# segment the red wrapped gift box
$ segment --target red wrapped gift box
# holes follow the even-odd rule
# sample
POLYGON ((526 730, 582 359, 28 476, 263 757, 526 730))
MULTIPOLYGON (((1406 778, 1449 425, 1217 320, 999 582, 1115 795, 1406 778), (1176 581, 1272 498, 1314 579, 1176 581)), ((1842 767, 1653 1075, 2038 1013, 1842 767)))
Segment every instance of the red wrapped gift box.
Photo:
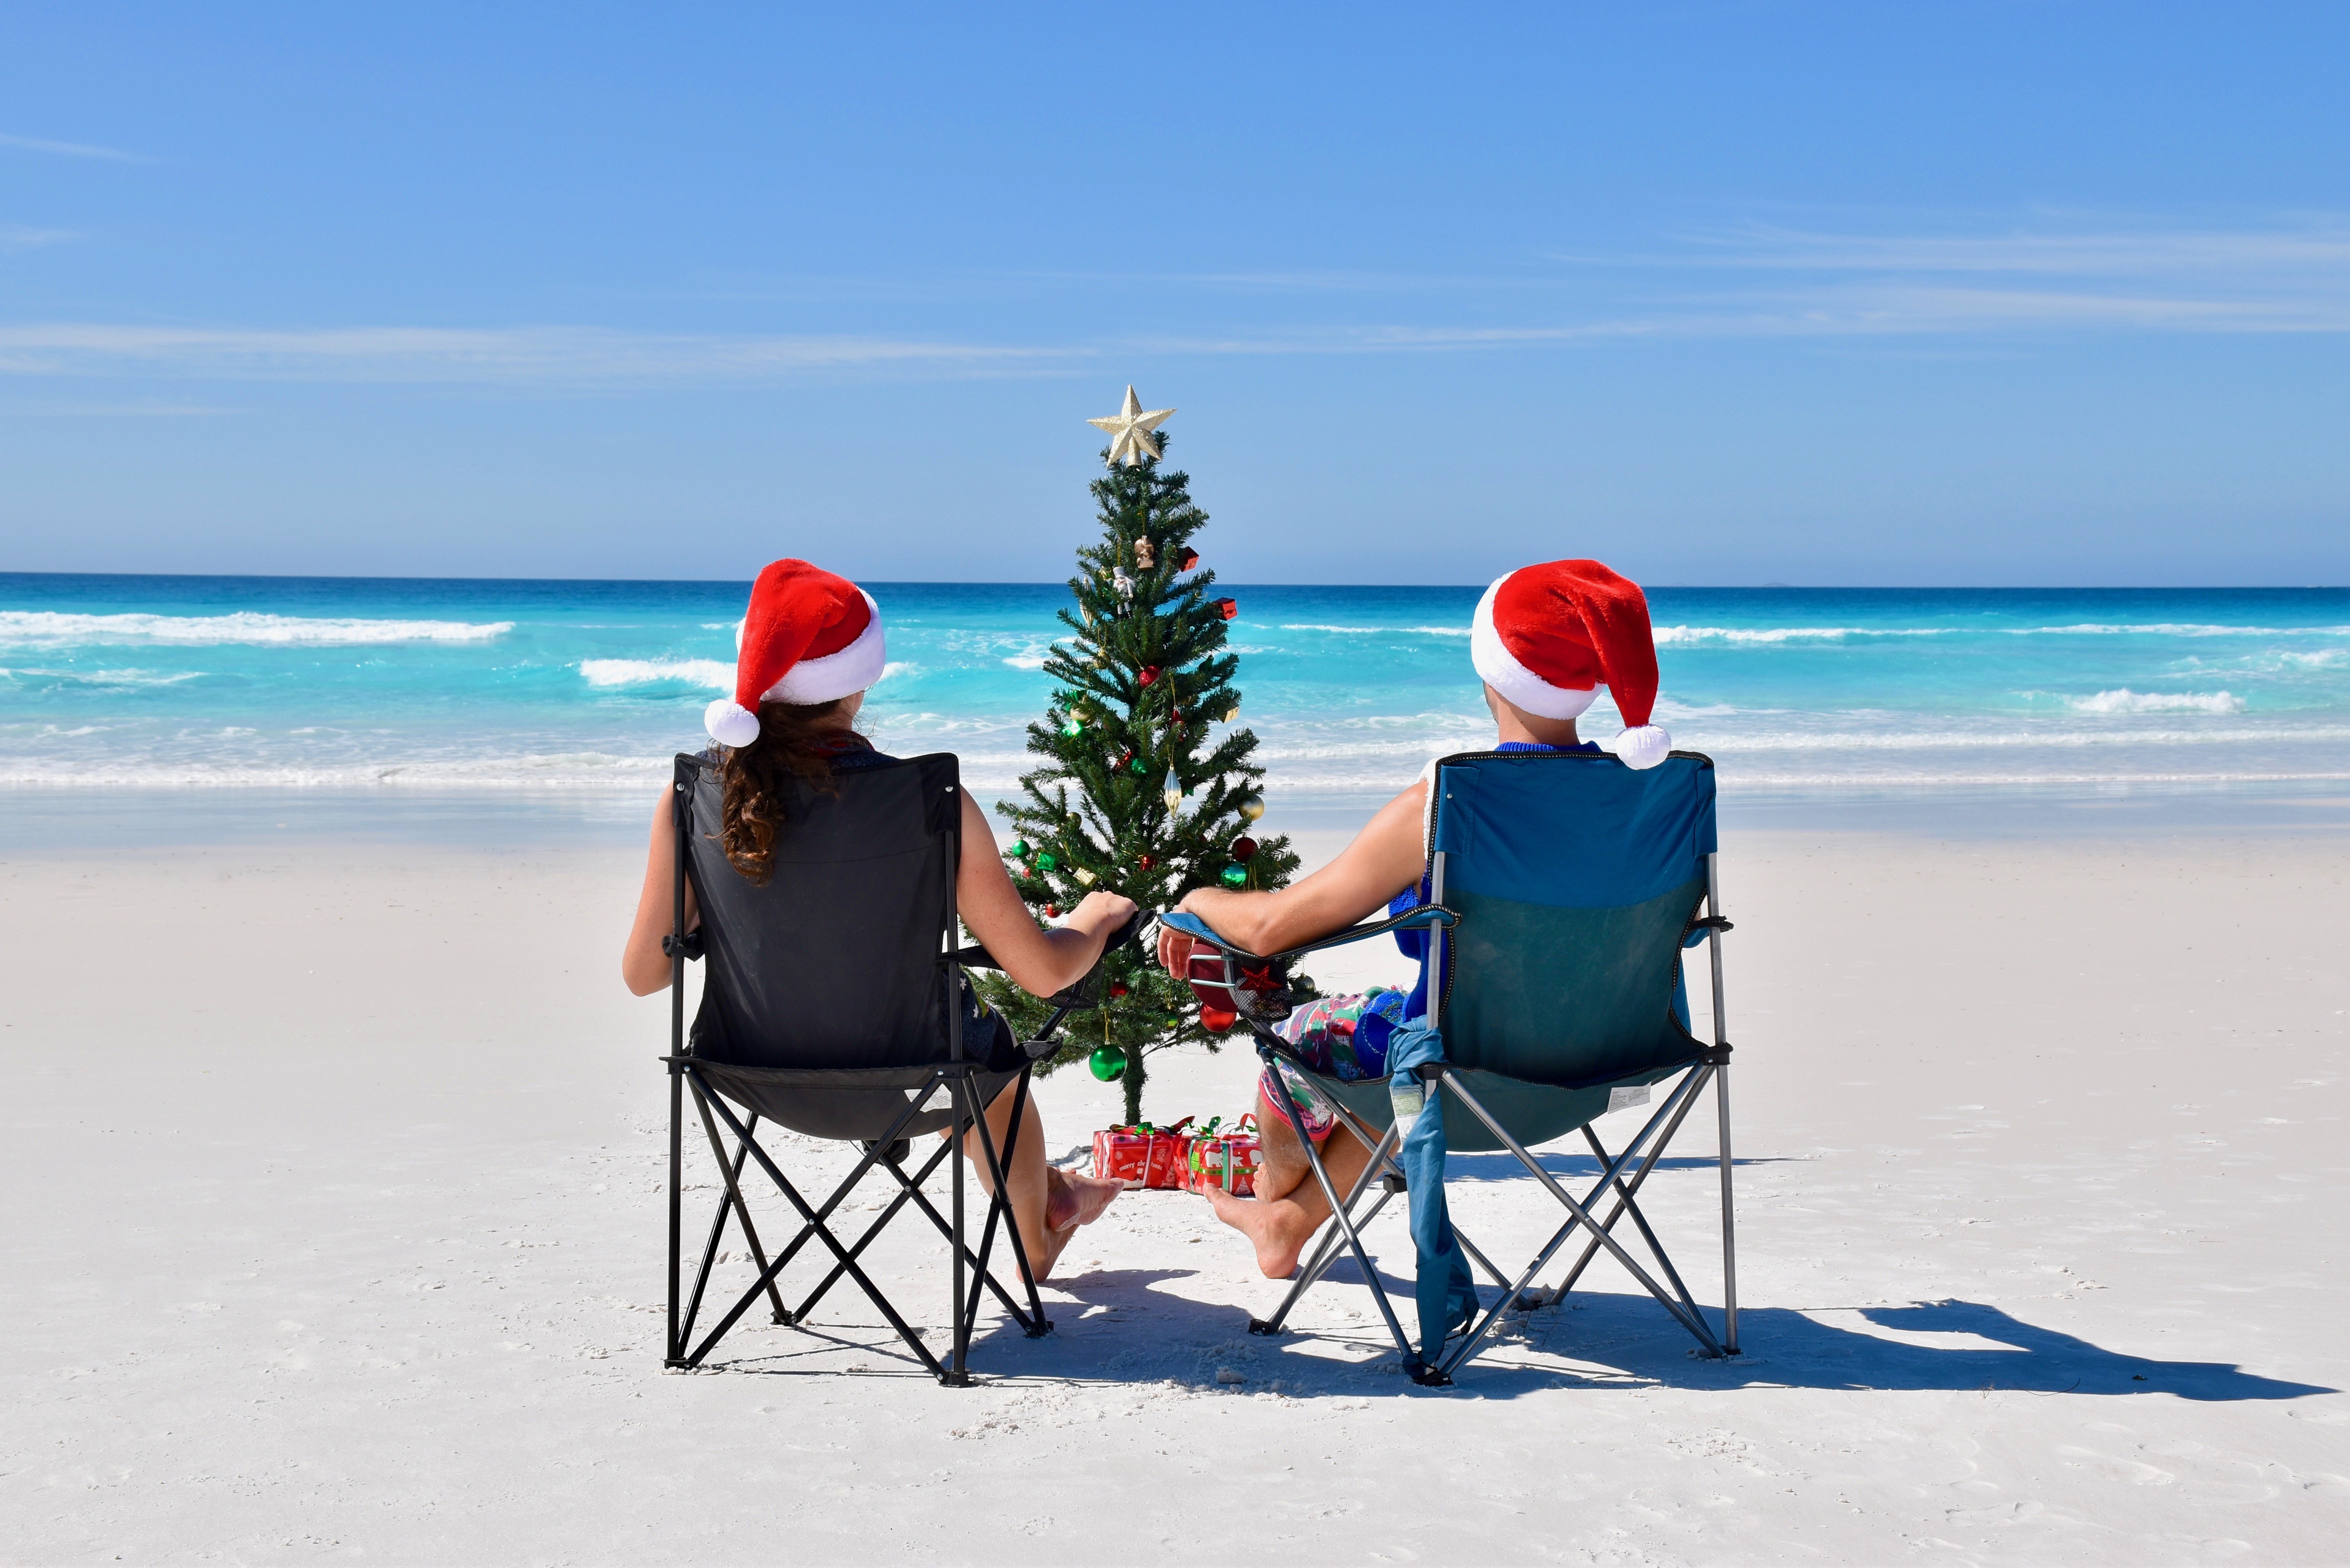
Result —
POLYGON ((1094 1176, 1124 1180, 1129 1187, 1181 1189, 1188 1184, 1187 1155, 1191 1139, 1183 1131, 1194 1118, 1189 1117, 1167 1128, 1153 1128, 1150 1124, 1103 1129, 1093 1134, 1094 1176))
POLYGON ((1253 1179, 1261 1165, 1261 1139, 1253 1129, 1255 1119, 1253 1113, 1245 1114, 1231 1131, 1191 1138, 1186 1165, 1188 1189, 1198 1193, 1215 1187, 1240 1198, 1253 1196, 1253 1179))

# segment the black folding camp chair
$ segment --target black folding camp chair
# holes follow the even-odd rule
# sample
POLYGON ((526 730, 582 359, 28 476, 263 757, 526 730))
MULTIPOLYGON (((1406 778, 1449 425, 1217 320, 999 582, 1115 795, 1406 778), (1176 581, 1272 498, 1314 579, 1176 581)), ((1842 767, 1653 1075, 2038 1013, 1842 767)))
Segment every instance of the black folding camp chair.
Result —
POLYGON ((1334 1213, 1277 1310, 1251 1332, 1277 1334, 1300 1299, 1345 1251, 1357 1258, 1407 1367, 1419 1382, 1442 1385, 1486 1345, 1503 1311, 1556 1304, 1604 1249, 1713 1356, 1739 1354, 1729 1100, 1721 940, 1712 762, 1678 751, 1653 770, 1634 771, 1609 755, 1500 751, 1442 758, 1430 793, 1427 905, 1402 918, 1359 925, 1297 952, 1417 929, 1428 932, 1427 1014, 1442 1035, 1444 1060, 1420 1067, 1432 1114, 1440 1108, 1448 1152, 1505 1150, 1565 1209, 1566 1220, 1515 1278, 1505 1275, 1455 1226, 1466 1259, 1502 1290, 1432 1363, 1409 1342, 1362 1241, 1362 1229, 1406 1186, 1388 1079, 1344 1081, 1316 1072, 1272 1030, 1292 1009, 1284 981, 1290 953, 1258 956, 1237 950, 1189 914, 1161 919, 1224 950, 1222 981, 1268 1065, 1279 1059, 1305 1075, 1373 1155, 1351 1191, 1338 1191, 1288 1096, 1283 1104, 1334 1213), (1636 1199, 1707 1085, 1715 1088, 1725 1298, 1717 1336, 1636 1199), (1529 1147, 1579 1132, 1602 1172, 1579 1199, 1531 1153, 1529 1147), (1711 1041, 1691 1033, 1680 955, 1701 941, 1711 947, 1711 1041), (1649 1086, 1678 1078, 1636 1136, 1611 1156, 1592 1127, 1607 1111, 1649 1103, 1649 1086), (1532 1292, 1534 1279, 1578 1231, 1586 1243, 1558 1287, 1532 1292), (1662 1280, 1627 1251, 1615 1230, 1628 1216, 1662 1280))
POLYGON ((945 1385, 968 1384, 968 1351, 983 1297, 991 1293, 1030 1338, 1051 1331, 1004 1190, 1035 1064, 1058 1049, 1054 1038, 1067 1012, 1097 1004, 1100 969, 1059 996, 1039 1038, 1007 1047, 993 1019, 977 1040, 965 1035, 976 1010, 963 966, 996 967, 983 949, 959 946, 955 890, 962 800, 953 755, 877 761, 837 772, 828 791, 788 784, 768 881, 755 885, 734 869, 717 842, 722 787, 716 763, 703 756, 676 757, 672 801, 678 849, 678 890, 667 950, 672 961, 667 1365, 693 1368, 764 1295, 777 1324, 800 1324, 844 1275, 864 1292, 921 1364, 945 1385), (858 1262, 891 1220, 910 1205, 946 1237, 951 1260, 951 1340, 941 1361, 858 1262), (690 1094, 723 1186, 690 1289, 681 1303, 684 1099, 690 1094), (853 1169, 821 1203, 806 1198, 755 1136, 762 1119, 811 1137, 848 1141, 861 1151, 853 1169), (739 1228, 758 1277, 696 1344, 693 1332, 730 1221, 739 1228), (743 1194, 746 1163, 756 1163, 799 1217, 799 1231, 770 1257, 743 1194), (845 1241, 829 1224, 859 1182, 878 1169, 893 1178, 898 1191, 861 1235, 845 1241), (975 1135, 993 1189, 975 1251, 967 1243, 964 1149, 975 1135), (785 1308, 779 1279, 811 1242, 831 1265, 795 1308, 785 1308), (688 1035, 682 998, 685 962, 705 957, 710 963, 701 1007, 688 1035), (981 1111, 1001 1092, 1015 1096, 1005 1146, 999 1149, 981 1111), (999 1225, 1014 1257, 1019 1299, 990 1267, 999 1225), (943 1214, 923 1187, 943 1160, 951 1165, 951 1198, 943 1214), (944 1129, 949 1137, 910 1169, 913 1138, 944 1129), (690 881, 701 911, 698 929, 684 931, 684 889, 690 881))

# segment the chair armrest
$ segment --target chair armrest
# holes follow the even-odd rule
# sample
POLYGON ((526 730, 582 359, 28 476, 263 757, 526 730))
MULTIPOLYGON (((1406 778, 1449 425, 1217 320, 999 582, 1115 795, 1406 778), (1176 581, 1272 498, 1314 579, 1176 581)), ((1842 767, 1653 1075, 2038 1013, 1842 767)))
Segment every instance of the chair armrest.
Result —
MULTIPOLYGON (((1051 1006, 1063 1011, 1090 1010, 1099 1005, 1107 955, 1121 945, 1135 940, 1149 917, 1139 909, 1125 924, 1108 935, 1092 968, 1081 978, 1045 1001, 1051 1006)), ((982 945, 960 948, 943 957, 944 962, 1003 971, 1003 968, 982 945)))
POLYGON ((1276 953, 1262 955, 1250 952, 1221 937, 1199 917, 1187 911, 1170 911, 1157 917, 1162 926, 1195 939, 1206 940, 1236 956, 1258 961, 1282 961, 1321 950, 1350 944, 1396 931, 1456 925, 1459 918, 1455 912, 1440 905, 1424 905, 1403 915, 1354 926, 1320 940, 1276 953))

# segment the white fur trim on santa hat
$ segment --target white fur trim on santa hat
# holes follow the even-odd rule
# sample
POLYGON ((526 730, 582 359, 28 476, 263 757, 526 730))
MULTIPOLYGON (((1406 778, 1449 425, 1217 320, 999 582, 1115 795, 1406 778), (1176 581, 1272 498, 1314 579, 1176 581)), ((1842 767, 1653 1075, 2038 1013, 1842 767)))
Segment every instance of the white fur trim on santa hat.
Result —
POLYGON ((1597 689, 1571 690, 1555 687, 1522 665, 1503 642, 1493 624, 1493 607, 1499 590, 1513 574, 1506 574, 1491 585, 1478 604, 1472 622, 1471 649, 1473 666, 1480 676, 1516 707, 1543 718, 1571 721, 1582 715, 1595 701, 1597 689))

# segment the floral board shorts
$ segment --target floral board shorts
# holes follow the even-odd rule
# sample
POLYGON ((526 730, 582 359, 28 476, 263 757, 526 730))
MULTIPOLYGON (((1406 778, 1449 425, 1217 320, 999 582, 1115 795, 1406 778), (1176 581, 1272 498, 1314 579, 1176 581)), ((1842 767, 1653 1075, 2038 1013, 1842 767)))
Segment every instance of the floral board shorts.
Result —
MULTIPOLYGON (((1315 1073, 1349 1082, 1384 1077, 1389 1034, 1402 1021, 1406 992, 1377 987, 1362 994, 1319 998, 1299 1007, 1274 1030, 1315 1073)), ((1260 1091, 1269 1109, 1278 1110, 1284 1093, 1314 1142, 1320 1144, 1336 1124, 1336 1110, 1326 1096, 1285 1060, 1278 1060, 1261 1074, 1260 1091)))

